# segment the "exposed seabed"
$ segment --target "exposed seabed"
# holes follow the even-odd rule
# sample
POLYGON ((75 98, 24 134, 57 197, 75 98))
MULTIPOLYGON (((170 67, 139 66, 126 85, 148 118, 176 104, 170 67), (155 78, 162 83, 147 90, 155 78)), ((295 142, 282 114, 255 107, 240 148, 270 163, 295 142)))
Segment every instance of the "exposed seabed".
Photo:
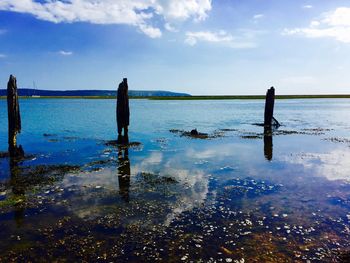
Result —
MULTIPOLYGON (((315 129, 289 130, 283 126, 267 136, 263 131, 255 132, 238 129, 219 129, 209 133, 199 133, 192 137, 190 132, 179 130, 171 130, 168 136, 151 141, 156 147, 150 147, 140 142, 132 142, 128 144, 119 144, 115 141, 94 141, 100 152, 90 160, 73 165, 52 160, 52 164, 30 164, 41 159, 54 157, 32 155, 25 159, 12 162, 6 154, 1 155, 4 167, 8 163, 8 177, 0 183, 0 222, 1 230, 0 261, 97 261, 138 262, 147 261, 180 262, 200 261, 209 262, 291 262, 345 260, 349 257, 350 237, 350 184, 348 180, 331 180, 302 173, 293 163, 285 162, 272 168, 266 165, 273 163, 272 139, 282 142, 285 136, 308 136, 326 144, 335 143, 349 148, 349 142, 344 138, 326 136, 332 129, 315 129), (251 167, 229 165, 227 149, 237 149, 239 144, 260 140, 264 145, 263 153, 268 162, 264 164, 251 161, 251 167), (174 139, 193 146, 190 153, 169 143, 174 139), (234 137, 236 141, 231 146, 228 140, 234 137), (143 155, 135 159, 134 155, 145 151, 143 155), (255 170, 255 176, 248 172, 250 168, 255 170)), ((84 138, 44 134, 49 143, 79 142, 84 138)), ((293 159, 314 157, 305 155, 293 159)))

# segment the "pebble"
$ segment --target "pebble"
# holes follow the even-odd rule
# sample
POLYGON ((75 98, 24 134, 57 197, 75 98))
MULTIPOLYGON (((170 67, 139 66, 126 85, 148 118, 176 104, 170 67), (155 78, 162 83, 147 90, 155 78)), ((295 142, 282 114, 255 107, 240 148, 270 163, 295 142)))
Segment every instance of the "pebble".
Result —
POLYGON ((253 224, 251 223, 253 222, 248 219, 245 220, 245 221, 247 225, 252 226, 253 224))

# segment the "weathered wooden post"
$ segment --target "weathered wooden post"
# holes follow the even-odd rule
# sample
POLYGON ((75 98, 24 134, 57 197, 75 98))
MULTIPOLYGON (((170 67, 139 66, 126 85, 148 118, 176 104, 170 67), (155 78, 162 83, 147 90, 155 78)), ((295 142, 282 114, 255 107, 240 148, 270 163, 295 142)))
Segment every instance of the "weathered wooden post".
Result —
POLYGON ((19 105, 17 89, 17 85, 16 78, 11 74, 7 86, 7 94, 8 116, 8 142, 9 146, 8 150, 11 157, 19 157, 24 155, 23 151, 22 146, 17 147, 17 142, 16 138, 17 134, 21 132, 21 121, 19 105))
POLYGON ((117 93, 117 108, 116 113, 117 117, 118 137, 118 141, 119 143, 123 142, 127 143, 128 141, 128 130, 130 114, 129 107, 128 86, 127 82, 127 78, 124 78, 122 82, 119 85, 117 93), (123 128, 124 130, 124 138, 121 136, 123 128))
POLYGON ((274 109, 275 91, 274 87, 271 87, 271 88, 267 90, 266 97, 265 105, 264 122, 264 126, 267 127, 271 127, 272 125, 273 113, 274 109))

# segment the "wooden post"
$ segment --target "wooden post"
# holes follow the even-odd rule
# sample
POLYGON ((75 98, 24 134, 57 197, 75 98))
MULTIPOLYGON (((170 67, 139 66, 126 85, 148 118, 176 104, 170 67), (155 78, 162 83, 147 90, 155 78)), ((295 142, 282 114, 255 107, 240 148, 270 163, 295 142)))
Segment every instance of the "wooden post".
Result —
POLYGON ((271 88, 267 90, 266 97, 265 107, 264 122, 264 126, 267 127, 271 127, 272 125, 273 116, 274 106, 275 95, 275 91, 274 87, 271 87, 271 88))
POLYGON ((8 150, 11 157, 19 157, 24 155, 22 147, 17 147, 17 142, 16 138, 17 134, 21 132, 21 121, 19 105, 17 89, 17 85, 16 78, 12 75, 10 75, 7 88, 7 94, 8 116, 8 142, 9 146, 8 150))
POLYGON ((118 137, 118 142, 123 142, 127 143, 128 141, 128 130, 130 114, 129 107, 128 86, 127 82, 127 78, 124 78, 122 82, 119 85, 117 93, 117 108, 116 112, 117 117, 118 137), (122 132, 123 128, 124 130, 124 138, 121 136, 122 132))

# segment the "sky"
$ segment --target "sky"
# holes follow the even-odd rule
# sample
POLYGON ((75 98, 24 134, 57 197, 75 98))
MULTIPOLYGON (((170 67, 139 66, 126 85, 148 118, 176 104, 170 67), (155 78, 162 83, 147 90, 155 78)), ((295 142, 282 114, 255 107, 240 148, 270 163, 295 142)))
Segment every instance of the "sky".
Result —
POLYGON ((270 86, 275 86, 277 94, 350 94, 350 0, 344 0, 0 0, 0 88, 5 88, 10 74, 16 75, 19 87, 58 90, 81 89, 116 89, 123 77, 128 77, 129 89, 138 90, 165 90, 189 93, 195 95, 243 95, 264 94, 270 86))

